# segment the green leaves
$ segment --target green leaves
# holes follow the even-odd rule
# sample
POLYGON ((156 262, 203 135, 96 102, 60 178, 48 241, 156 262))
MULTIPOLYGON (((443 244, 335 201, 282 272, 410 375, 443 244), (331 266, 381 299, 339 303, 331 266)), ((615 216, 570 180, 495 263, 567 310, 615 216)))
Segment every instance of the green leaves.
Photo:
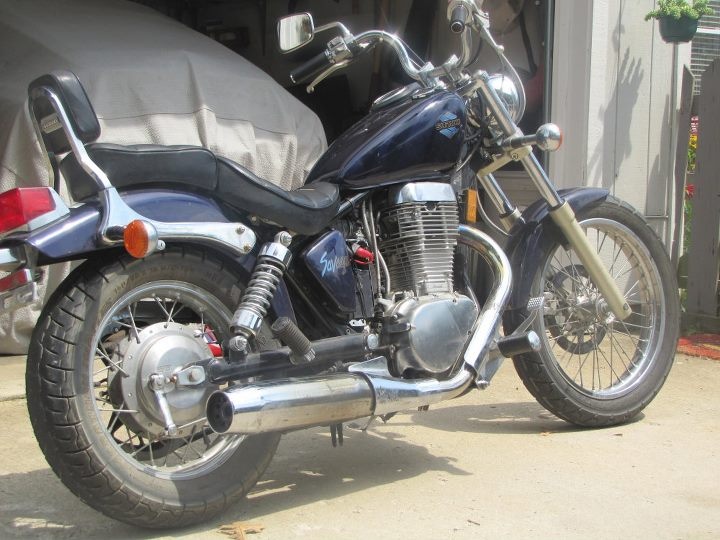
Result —
POLYGON ((691 5, 687 0, 659 0, 657 9, 650 12, 644 17, 646 21, 654 18, 658 19, 662 17, 671 17, 677 19, 685 17, 697 20, 704 15, 708 15, 714 12, 712 8, 708 6, 708 0, 694 0, 691 5))

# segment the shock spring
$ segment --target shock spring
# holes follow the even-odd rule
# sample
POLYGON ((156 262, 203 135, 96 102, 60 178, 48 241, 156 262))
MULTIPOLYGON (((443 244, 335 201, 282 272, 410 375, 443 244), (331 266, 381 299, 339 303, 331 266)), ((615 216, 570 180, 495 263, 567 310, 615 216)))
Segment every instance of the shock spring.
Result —
POLYGON ((259 330, 266 315, 276 289, 291 259, 291 253, 287 247, 292 239, 289 233, 283 231, 276 235, 273 242, 266 243, 262 247, 250 281, 239 306, 234 315, 231 327, 235 334, 248 338, 254 338, 259 330))

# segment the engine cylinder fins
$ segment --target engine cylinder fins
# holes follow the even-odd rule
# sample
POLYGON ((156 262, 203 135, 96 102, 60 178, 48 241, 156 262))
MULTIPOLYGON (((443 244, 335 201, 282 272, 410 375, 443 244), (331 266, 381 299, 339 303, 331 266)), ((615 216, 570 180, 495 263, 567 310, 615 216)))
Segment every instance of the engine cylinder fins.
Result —
POLYGON ((412 291, 418 296, 436 293, 449 293, 453 291, 453 264, 455 248, 457 244, 459 219, 457 202, 453 201, 431 201, 403 202, 382 212, 380 219, 382 235, 380 249, 386 259, 394 291, 412 291))

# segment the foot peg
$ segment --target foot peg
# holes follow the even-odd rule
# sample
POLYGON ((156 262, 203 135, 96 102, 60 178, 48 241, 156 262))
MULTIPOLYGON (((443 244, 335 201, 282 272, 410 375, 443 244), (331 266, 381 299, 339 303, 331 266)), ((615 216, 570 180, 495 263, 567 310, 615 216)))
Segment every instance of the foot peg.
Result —
POLYGON ((540 338, 536 332, 528 330, 538 316, 542 316, 544 311, 545 303, 545 298, 542 296, 529 299, 526 308, 528 312, 528 316, 522 324, 516 328, 511 335, 500 338, 497 342, 497 347, 499 351, 504 357, 509 358, 523 354, 533 352, 537 352, 541 349, 542 345, 540 338))
POLYGON ((271 327, 273 335, 287 346, 292 352, 290 359, 293 364, 298 365, 302 365, 311 362, 315 359, 315 353, 309 340, 295 324, 293 321, 286 317, 280 317, 271 327))
POLYGON ((513 335, 501 338, 497 341, 498 350, 504 357, 509 358, 523 354, 533 352, 538 352, 541 348, 541 340, 535 331, 529 331, 529 332, 517 335, 513 335))

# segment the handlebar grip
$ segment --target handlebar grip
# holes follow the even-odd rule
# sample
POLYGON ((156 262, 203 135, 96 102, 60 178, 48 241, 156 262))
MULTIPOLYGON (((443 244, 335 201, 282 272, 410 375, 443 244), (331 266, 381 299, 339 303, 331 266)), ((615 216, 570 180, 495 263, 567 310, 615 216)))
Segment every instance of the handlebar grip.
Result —
POLYGON ((312 78, 319 73, 332 65, 326 50, 321 52, 312 58, 290 72, 290 78, 293 83, 301 83, 312 78))
POLYGON ((459 4, 454 7, 451 13, 450 20, 450 29, 453 33, 460 34, 465 30, 466 22, 470 14, 467 8, 464 4, 459 4))

